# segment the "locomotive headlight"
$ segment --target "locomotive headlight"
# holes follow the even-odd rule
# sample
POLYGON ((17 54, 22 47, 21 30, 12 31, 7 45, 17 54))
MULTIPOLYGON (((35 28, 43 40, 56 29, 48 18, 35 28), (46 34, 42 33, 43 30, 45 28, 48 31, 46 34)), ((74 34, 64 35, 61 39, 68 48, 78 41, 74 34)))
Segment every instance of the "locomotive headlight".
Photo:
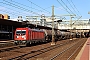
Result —
POLYGON ((21 37, 24 38, 24 36, 21 37))
POLYGON ((19 38, 19 36, 16 36, 16 38, 19 38))
POLYGON ((25 39, 26 39, 26 35, 24 36, 21 37, 25 39))

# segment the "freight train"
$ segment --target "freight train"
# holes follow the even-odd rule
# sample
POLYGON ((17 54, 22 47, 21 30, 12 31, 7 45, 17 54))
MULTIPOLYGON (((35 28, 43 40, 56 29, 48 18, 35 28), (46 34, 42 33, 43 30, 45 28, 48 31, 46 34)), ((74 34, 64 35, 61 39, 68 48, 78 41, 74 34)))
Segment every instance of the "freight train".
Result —
POLYGON ((89 32, 85 32, 84 34, 86 38, 90 37, 90 29, 89 32))
MULTIPOLYGON (((14 41, 16 45, 21 44, 29 45, 33 43, 42 42, 47 42, 52 40, 52 30, 48 30, 44 29, 40 30, 27 28, 16 28, 14 36, 14 41)), ((54 36, 55 40, 62 39, 69 39, 71 34, 70 32, 63 32, 55 30, 54 36)), ((76 34, 72 33, 72 37, 75 37, 75 35, 76 34)))

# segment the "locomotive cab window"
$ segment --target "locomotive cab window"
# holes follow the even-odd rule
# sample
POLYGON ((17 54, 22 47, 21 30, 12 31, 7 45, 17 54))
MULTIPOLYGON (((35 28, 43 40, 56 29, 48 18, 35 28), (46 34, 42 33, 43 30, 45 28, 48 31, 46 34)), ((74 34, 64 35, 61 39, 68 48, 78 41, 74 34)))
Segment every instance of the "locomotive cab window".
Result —
POLYGON ((21 35, 19 34, 24 35, 26 34, 26 30, 17 30, 16 33, 16 35, 21 35))

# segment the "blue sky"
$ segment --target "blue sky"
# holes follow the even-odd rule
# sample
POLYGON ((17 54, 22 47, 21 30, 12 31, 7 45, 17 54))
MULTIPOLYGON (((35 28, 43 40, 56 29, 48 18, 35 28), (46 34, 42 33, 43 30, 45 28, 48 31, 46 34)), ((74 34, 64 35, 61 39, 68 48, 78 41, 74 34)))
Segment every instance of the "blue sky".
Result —
MULTIPOLYGON (((54 8, 54 14, 59 16, 60 15, 67 15, 74 14, 72 13, 76 14, 77 18, 78 16, 82 16, 82 19, 89 19, 90 18, 90 14, 87 13, 90 11, 90 0, 0 0, 0 14, 7 14, 11 16, 11 18, 17 18, 17 16, 23 16, 23 17, 27 16, 31 16, 36 15, 34 16, 39 16, 43 14, 45 14, 45 16, 51 16, 52 10, 52 5, 56 6, 54 8), (69 3, 70 1, 70 5, 69 3), (74 2, 74 6, 73 4, 74 2), (71 6, 72 4, 72 8, 71 6), (68 13, 69 12, 71 13, 68 13)), ((69 16, 68 17, 64 16, 67 18, 69 18, 69 16)))

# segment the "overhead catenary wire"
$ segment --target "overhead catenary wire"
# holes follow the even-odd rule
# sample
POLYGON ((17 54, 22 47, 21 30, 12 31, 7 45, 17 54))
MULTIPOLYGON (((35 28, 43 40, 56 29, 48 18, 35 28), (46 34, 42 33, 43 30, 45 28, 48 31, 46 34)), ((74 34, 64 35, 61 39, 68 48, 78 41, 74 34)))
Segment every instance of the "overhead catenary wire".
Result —
POLYGON ((78 16, 79 16, 79 15, 75 9, 74 8, 69 1, 70 0, 67 0, 70 5, 74 11, 74 13, 75 11, 78 16))
MULTIPOLYGON (((5 12, 10 14, 14 16, 18 16, 19 15, 14 12, 11 12, 7 10, 0 10, 1 11, 5 13, 5 12)), ((23 18, 25 18, 24 15, 23 18)))
POLYGON ((25 8, 17 5, 8 1, 4 0, 3 1, 7 2, 4 4, 11 6, 16 8, 22 10, 32 13, 37 15, 41 15, 37 13, 25 8), (8 3, 9 4, 7 4, 7 3, 8 3))
MULTIPOLYGON (((4 6, 0 5, 1 6, 11 11, 8 12, 12 12, 12 11, 16 13, 14 14, 22 15, 26 15, 24 14, 28 15, 29 15, 29 14, 22 12, 9 8, 4 6)), ((2 4, 2 3, 1 2, 1 4, 2 4)))
POLYGON ((69 11, 70 9, 70 13, 71 11, 73 15, 74 14, 75 15, 68 6, 61 0, 63 3, 68 9, 69 11))
MULTIPOLYGON (((65 8, 61 2, 57 0, 60 5, 71 15, 71 13, 65 8)), ((61 0, 68 9, 75 15, 68 7, 65 3, 61 0)), ((80 20, 78 19, 82 17, 81 15, 80 17, 76 19, 77 18, 73 18, 76 20, 80 20)), ((76 22, 71 23, 74 24, 76 22)))
MULTIPOLYGON (((62 3, 59 1, 57 0, 58 2, 71 15, 71 13, 70 12, 72 12, 73 15, 77 15, 71 11, 71 9, 61 0, 62 1, 62 3), (64 7, 64 5, 67 7, 64 7), (68 11, 68 10, 70 10, 68 11), (63 4, 62 4, 63 3, 63 4), (64 5, 63 4, 64 4, 64 5), (67 9, 68 8, 68 9, 67 9)), ((76 18, 74 18, 76 20, 76 18)))
POLYGON ((78 9, 76 7, 72 0, 71 1, 72 3, 75 8, 81 16, 82 16, 78 9))
POLYGON ((63 5, 59 0, 56 1, 67 11, 65 12, 68 12, 71 16, 71 14, 63 5))
MULTIPOLYGON (((25 15, 24 14, 27 14, 22 12, 20 13, 20 11, 17 11, 7 7, 5 7, 6 10, 1 10, 1 11, 11 14, 12 16, 22 16, 23 15, 23 18, 25 18, 25 15), (7 9, 9 9, 9 11, 7 9), (7 9, 6 8, 7 8, 7 9), (15 11, 16 11, 16 12, 15 11)), ((12 6, 12 5, 3 2, 0 2, 0 4, 5 4, 5 5, 8 5, 13 7, 16 7, 16 6, 12 6)), ((0 5, 1 6, 4 7, 4 6, 0 5)), ((17 7, 18 8, 18 7, 17 7)))
MULTIPOLYGON (((45 12, 44 11, 34 8, 31 6, 31 7, 20 3, 12 0, 10 1, 13 2, 26 7, 36 10, 41 12, 45 12)), ((32 6, 32 1, 31 4, 32 6)))
POLYGON ((77 22, 76 21, 77 21, 82 18, 82 16, 78 9, 76 7, 72 0, 71 1, 75 9, 74 10, 76 9, 79 14, 80 15, 74 23, 73 21, 73 24, 77 22))
MULTIPOLYGON (((70 12, 70 10, 69 12, 65 6, 64 8, 64 5, 58 0, 57 1, 65 10, 67 12, 70 14, 71 17, 72 15, 70 12)), ((73 13, 74 16, 76 14, 73 13)), ((65 3, 64 2, 64 4, 65 4, 65 3)), ((75 18, 74 17, 74 19, 75 19, 75 18)))
MULTIPOLYGON (((10 6, 13 7, 20 9, 22 8, 18 7, 5 3, 1 2, 2 3, 10 6)), ((24 11, 25 11, 25 10, 24 9, 24 11)))
POLYGON ((15 16, 19 16, 17 14, 11 13, 8 11, 4 10, 0 10, 1 11, 8 13, 15 16))
POLYGON ((50 12, 43 8, 34 3, 29 0, 26 0, 29 2, 42 9, 45 11, 47 11, 50 15, 51 13, 50 12))

